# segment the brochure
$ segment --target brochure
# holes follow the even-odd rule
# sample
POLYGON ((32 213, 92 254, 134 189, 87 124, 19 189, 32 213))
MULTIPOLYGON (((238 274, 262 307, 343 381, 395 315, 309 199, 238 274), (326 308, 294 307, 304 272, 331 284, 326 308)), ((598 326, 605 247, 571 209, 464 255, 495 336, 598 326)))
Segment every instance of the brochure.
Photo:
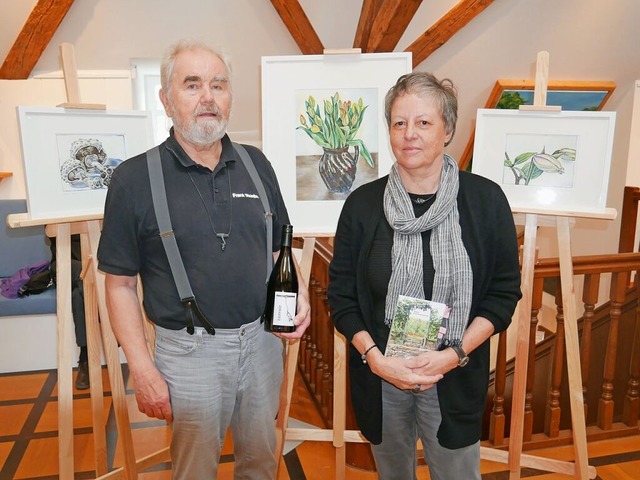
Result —
POLYGON ((415 356, 426 351, 437 350, 446 332, 447 320, 449 316, 450 307, 442 303, 406 296, 400 294, 398 301, 386 349, 385 356, 400 357, 408 357, 415 356))

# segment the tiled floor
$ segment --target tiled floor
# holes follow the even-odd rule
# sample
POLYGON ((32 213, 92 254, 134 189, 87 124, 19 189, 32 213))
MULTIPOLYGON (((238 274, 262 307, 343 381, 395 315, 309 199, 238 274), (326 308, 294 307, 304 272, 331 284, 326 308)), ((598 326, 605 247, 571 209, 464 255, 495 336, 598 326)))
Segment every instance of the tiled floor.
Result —
MULTIPOLYGON (((58 460, 56 371, 45 371, 20 374, 0 374, 0 480, 46 480, 58 478, 58 460)), ((640 480, 640 431, 638 436, 615 440, 596 442, 589 445, 590 464, 597 467, 598 480, 640 480)), ((334 478, 335 466, 333 446, 327 442, 312 442, 306 441, 287 453, 280 473, 282 479, 297 480, 328 480, 334 478)), ((74 391, 74 458, 76 479, 95 478, 89 391, 74 391)), ((127 400, 137 459, 168 446, 169 432, 163 422, 151 419, 138 412, 132 391, 128 390, 127 400)), ((118 444, 107 374, 104 369, 103 378, 105 391, 104 406, 109 415, 106 421, 109 469, 116 468, 122 464, 122 453, 118 444)), ((319 417, 301 382, 296 382, 290 416, 311 425, 320 425, 319 417)), ((509 476, 506 465, 482 461, 483 480, 507 480, 509 476)), ((232 445, 229 439, 224 446, 219 476, 221 480, 232 479, 233 464, 232 445)), ((159 480, 170 479, 170 463, 162 463, 138 475, 143 480, 159 480)), ((571 447, 559 447, 527 453, 570 461, 573 452, 571 447)), ((521 476, 538 480, 562 480, 570 477, 523 468, 521 476)), ((346 475, 347 480, 374 480, 377 474, 348 467, 346 475)), ((429 475, 426 467, 418 467, 419 480, 429 480, 429 475)))

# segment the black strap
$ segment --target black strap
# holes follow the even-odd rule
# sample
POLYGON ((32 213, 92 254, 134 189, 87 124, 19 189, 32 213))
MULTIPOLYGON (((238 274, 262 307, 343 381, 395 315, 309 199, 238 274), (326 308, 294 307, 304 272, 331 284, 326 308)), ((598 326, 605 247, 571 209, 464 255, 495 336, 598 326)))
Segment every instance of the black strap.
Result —
POLYGON ((266 235, 267 273, 265 283, 268 282, 273 265, 273 214, 271 211, 266 191, 254 164, 245 148, 240 144, 233 142, 233 145, 242 160, 244 165, 252 179, 258 192, 265 213, 266 235))
POLYGON ((189 282, 185 267, 181 257, 171 223, 159 149, 157 146, 147 152, 147 162, 153 203, 160 234, 170 267, 181 301, 187 310, 187 332, 193 334, 195 330, 193 318, 194 314, 208 333, 214 335, 216 330, 206 318, 199 308, 189 282))

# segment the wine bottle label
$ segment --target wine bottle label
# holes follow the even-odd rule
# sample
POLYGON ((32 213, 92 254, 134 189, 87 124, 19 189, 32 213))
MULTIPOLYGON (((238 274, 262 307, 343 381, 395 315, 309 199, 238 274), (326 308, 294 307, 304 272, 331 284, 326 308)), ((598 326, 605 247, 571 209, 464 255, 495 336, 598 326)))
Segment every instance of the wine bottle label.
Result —
POLYGON ((273 313, 273 320, 272 324, 275 326, 294 326, 294 320, 296 309, 297 294, 294 292, 282 292, 278 291, 275 292, 273 313))

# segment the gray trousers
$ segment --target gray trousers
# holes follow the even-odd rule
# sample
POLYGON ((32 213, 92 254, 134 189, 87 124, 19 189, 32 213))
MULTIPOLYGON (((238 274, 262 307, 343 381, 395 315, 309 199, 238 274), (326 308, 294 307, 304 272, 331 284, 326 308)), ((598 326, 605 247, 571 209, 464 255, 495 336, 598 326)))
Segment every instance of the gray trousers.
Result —
POLYGON ((401 390, 382 380, 383 418, 382 443, 378 445, 371 445, 378 473, 378 478, 382 480, 416 480, 417 453, 416 442, 420 438, 424 451, 424 455, 432 480, 480 480, 480 441, 466 447, 452 450, 442 447, 438 442, 436 435, 441 421, 441 417, 436 386, 422 393, 417 393, 401 390))
POLYGON ((216 329, 216 335, 210 335, 198 326, 194 335, 189 335, 185 329, 177 331, 156 327, 156 365, 168 384, 174 420, 172 425, 171 454, 173 479, 204 480, 216 479, 220 454, 227 428, 231 428, 235 459, 234 480, 274 480, 276 475, 275 440, 275 419, 278 407, 279 393, 283 375, 283 345, 280 339, 264 331, 261 321, 257 320, 238 329, 216 329))

